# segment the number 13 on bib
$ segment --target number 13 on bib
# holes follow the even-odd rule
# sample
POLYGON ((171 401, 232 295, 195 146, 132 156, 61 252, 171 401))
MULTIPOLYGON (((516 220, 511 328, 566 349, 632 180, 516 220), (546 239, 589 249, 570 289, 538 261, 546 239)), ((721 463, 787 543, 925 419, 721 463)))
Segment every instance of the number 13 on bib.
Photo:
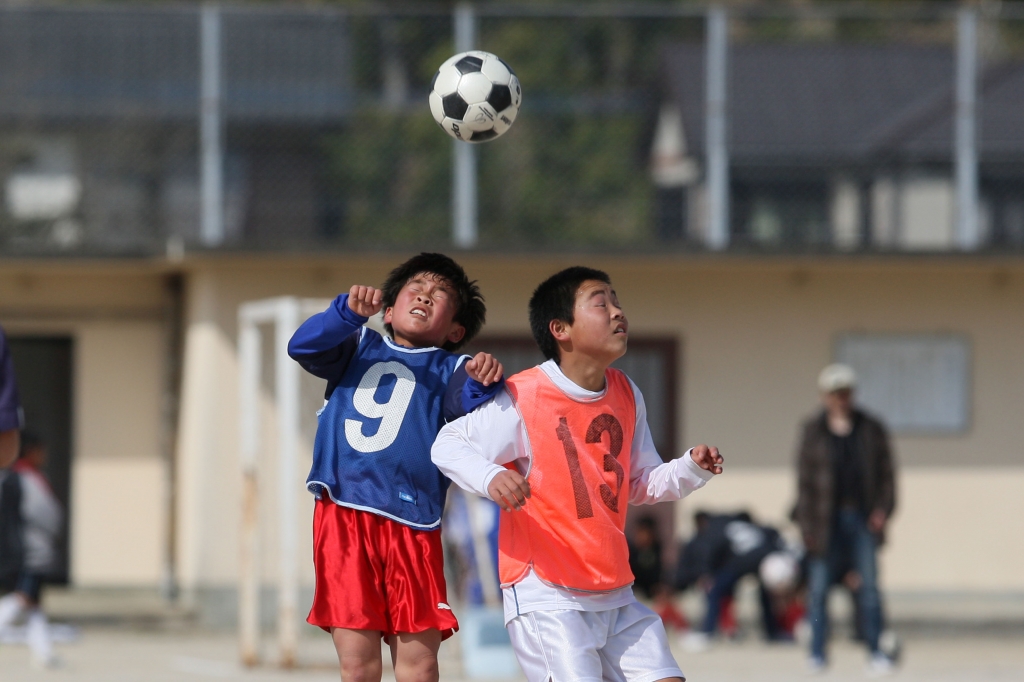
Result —
POLYGON ((633 582, 624 532, 629 495, 628 476, 636 416, 635 396, 628 378, 615 368, 606 371, 606 392, 601 398, 588 402, 575 401, 557 388, 538 367, 509 378, 508 385, 527 432, 531 454, 529 477, 532 497, 522 511, 504 512, 499 537, 499 573, 504 587, 523 579, 530 567, 548 584, 580 591, 603 592, 621 588, 633 582))

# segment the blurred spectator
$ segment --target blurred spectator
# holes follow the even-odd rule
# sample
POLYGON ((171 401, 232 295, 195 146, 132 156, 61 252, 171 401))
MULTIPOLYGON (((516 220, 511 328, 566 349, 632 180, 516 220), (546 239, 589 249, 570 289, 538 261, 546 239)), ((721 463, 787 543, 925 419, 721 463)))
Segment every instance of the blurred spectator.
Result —
POLYGON ((17 457, 19 449, 19 430, 23 425, 22 411, 20 405, 12 360, 4 331, 0 327, 0 468, 6 467, 17 457))
POLYGON ((849 366, 835 364, 826 367, 818 377, 824 410, 804 423, 798 454, 798 498, 795 519, 800 528, 808 555, 809 604, 808 613, 812 633, 809 665, 812 671, 822 671, 826 665, 826 642, 828 635, 827 599, 830 586, 840 578, 851 563, 859 578, 856 593, 865 642, 870 653, 869 672, 877 675, 892 672, 894 661, 880 650, 881 607, 877 581, 876 549, 883 542, 885 526, 895 507, 894 463, 886 430, 880 421, 853 407, 853 394, 857 378, 849 366))
POLYGON ((638 520, 633 536, 628 544, 630 568, 634 576, 634 589, 639 590, 646 599, 653 599, 657 594, 663 578, 662 553, 662 546, 659 540, 657 522, 653 517, 645 516, 638 520))
MULTIPOLYGON (((853 605, 853 626, 852 637, 854 641, 866 643, 865 619, 862 613, 859 592, 863 583, 854 565, 853 557, 847 552, 839 561, 838 568, 832 576, 833 580, 833 586, 839 586, 847 590, 851 597, 853 605)), ((879 641, 879 649, 894 662, 898 661, 901 654, 901 643, 894 630, 887 625, 884 595, 879 591, 879 612, 878 621, 879 641)))
POLYGON ((763 628, 767 641, 779 639, 780 633, 770 594, 761 583, 759 573, 761 563, 767 556, 786 550, 785 543, 776 529, 755 523, 747 512, 729 515, 712 515, 699 511, 695 516, 697 532, 684 549, 677 569, 676 588, 685 589, 694 584, 700 585, 706 592, 706 611, 701 628, 688 634, 683 641, 685 648, 691 651, 705 650, 719 625, 724 608, 731 604, 737 583, 746 575, 758 576, 763 628))
POLYGON ((20 487, 20 522, 24 548, 22 565, 13 591, 0 599, 0 631, 10 626, 24 613, 26 620, 27 639, 32 652, 34 663, 42 667, 53 667, 57 661, 53 651, 47 618, 41 607, 40 597, 43 584, 59 567, 58 543, 64 520, 64 512, 42 470, 45 466, 47 454, 45 446, 39 438, 27 432, 22 435, 21 455, 12 468, 20 487))
POLYGON ((770 553, 762 560, 758 572, 761 583, 771 603, 771 609, 774 615, 777 628, 777 639, 787 641, 795 640, 798 625, 805 617, 805 608, 803 594, 803 573, 801 565, 801 552, 795 549, 790 548, 770 553))
POLYGON ((688 626, 687 620, 673 603, 671 590, 664 580, 663 551, 657 521, 653 516, 644 516, 639 519, 628 545, 630 568, 634 576, 634 589, 643 597, 653 602, 652 607, 662 620, 666 627, 684 631, 688 626))

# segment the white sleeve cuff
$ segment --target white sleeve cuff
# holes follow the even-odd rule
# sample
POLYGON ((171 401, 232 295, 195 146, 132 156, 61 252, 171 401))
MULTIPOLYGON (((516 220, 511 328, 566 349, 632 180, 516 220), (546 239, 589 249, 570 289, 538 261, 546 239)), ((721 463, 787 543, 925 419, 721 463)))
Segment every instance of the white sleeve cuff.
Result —
POLYGON ((493 478, 502 472, 508 470, 504 467, 499 465, 492 465, 485 475, 483 480, 482 491, 479 491, 482 496, 489 498, 490 497, 488 493, 489 486, 493 478))
POLYGON ((682 459, 684 460, 685 476, 692 476, 698 478, 703 484, 711 480, 715 474, 700 467, 692 458, 692 448, 687 451, 682 459))

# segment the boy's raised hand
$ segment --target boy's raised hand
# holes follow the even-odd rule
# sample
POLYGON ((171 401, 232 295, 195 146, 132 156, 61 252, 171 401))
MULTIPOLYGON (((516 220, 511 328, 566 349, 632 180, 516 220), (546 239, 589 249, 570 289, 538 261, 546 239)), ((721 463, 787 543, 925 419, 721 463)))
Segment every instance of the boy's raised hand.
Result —
POLYGON ((363 317, 370 317, 379 312, 382 306, 382 291, 373 287, 359 285, 355 285, 350 288, 348 301, 348 305, 353 312, 363 317))
POLYGON ((512 511, 521 509, 531 495, 529 483, 521 474, 512 470, 506 470, 495 475, 488 486, 488 493, 492 500, 498 504, 503 511, 512 511))
POLYGON ((721 474, 723 470, 724 459, 720 453, 717 447, 704 445, 703 444, 692 448, 690 455, 694 462, 700 467, 715 474, 721 474))
POLYGON ((477 381, 485 386, 489 385, 500 380, 503 373, 503 367, 501 363, 489 353, 481 352, 466 362, 466 371, 469 377, 477 381))

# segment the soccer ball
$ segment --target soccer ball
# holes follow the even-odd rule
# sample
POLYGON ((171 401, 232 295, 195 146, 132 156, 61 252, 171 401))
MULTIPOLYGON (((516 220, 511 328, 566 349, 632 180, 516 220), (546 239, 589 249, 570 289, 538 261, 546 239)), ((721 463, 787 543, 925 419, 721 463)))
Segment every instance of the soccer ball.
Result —
POLYGON ((506 63, 491 53, 480 51, 470 51, 453 55, 441 65, 434 77, 429 98, 431 112, 436 122, 453 138, 474 143, 492 140, 505 133, 515 120, 521 104, 521 88, 518 78, 506 63))

